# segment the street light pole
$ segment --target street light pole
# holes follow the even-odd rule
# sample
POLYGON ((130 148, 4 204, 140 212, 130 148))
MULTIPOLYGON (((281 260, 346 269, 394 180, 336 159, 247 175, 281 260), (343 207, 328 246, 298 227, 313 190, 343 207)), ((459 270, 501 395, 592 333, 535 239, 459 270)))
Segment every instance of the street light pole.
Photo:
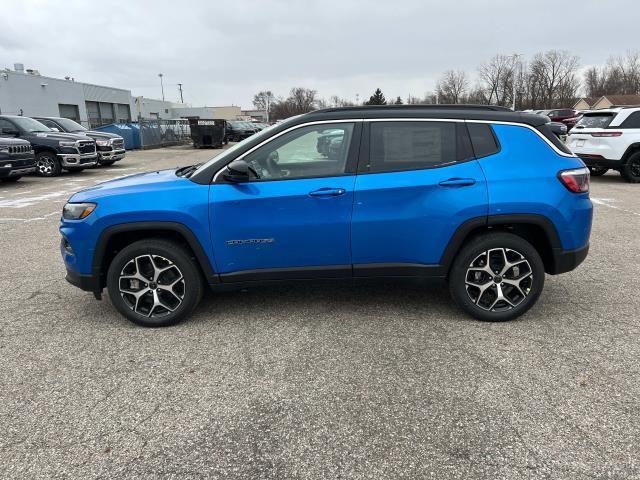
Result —
POLYGON ((160 79, 161 87, 162 96, 162 100, 165 101, 164 91, 163 84, 163 75, 164 74, 160 73, 158 75, 160 79))
POLYGON ((182 83, 179 83, 177 84, 179 88, 180 96, 181 103, 184 103, 183 98, 182 83))
POLYGON ((513 56, 514 61, 513 62, 513 76, 512 85, 513 89, 512 94, 512 110, 515 111, 516 109, 516 67, 518 60, 518 58, 523 55, 521 54, 514 53, 513 56))

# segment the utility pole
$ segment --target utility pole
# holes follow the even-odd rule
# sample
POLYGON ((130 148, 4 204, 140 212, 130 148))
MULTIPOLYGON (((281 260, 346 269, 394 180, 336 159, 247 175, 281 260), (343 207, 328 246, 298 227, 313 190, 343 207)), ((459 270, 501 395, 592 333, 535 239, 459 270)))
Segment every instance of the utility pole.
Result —
POLYGON ((517 83, 516 78, 516 67, 518 62, 518 58, 523 55, 521 54, 514 53, 513 56, 513 76, 512 85, 513 89, 512 94, 512 110, 515 111, 516 109, 516 87, 517 83))
POLYGON ((178 83, 179 93, 180 91, 180 97, 181 103, 184 103, 183 98, 182 83, 178 83))
POLYGON ((270 94, 267 94, 266 96, 266 100, 265 104, 266 108, 266 122, 268 125, 269 121, 270 103, 270 94))
POLYGON ((164 91, 163 84, 163 75, 164 74, 160 73, 158 75, 160 79, 161 87, 162 96, 162 100, 165 101, 164 91))

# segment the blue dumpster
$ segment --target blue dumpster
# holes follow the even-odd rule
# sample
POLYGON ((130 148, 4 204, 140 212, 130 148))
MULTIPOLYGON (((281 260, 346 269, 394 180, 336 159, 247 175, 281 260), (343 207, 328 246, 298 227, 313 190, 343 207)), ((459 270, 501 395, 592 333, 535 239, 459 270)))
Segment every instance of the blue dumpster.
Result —
POLYGON ((119 135, 123 137, 125 144, 125 149, 127 150, 140 148, 140 139, 139 128, 137 124, 119 123, 113 123, 94 128, 95 131, 102 131, 119 135))

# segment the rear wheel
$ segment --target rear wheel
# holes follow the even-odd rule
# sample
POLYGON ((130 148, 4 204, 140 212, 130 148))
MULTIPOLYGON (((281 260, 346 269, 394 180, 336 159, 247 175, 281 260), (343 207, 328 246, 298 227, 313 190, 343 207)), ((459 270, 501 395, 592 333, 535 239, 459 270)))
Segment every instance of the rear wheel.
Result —
POLYGON ((622 169, 621 172, 622 177, 629 183, 640 183, 640 152, 637 152, 630 156, 627 162, 622 169))
POLYGON ((588 167, 590 172, 591 176, 596 177, 605 175, 608 171, 610 169, 603 167, 588 167))
POLYGON ((521 315, 534 305, 543 290, 545 273, 542 259, 536 250, 530 243, 518 236, 508 233, 494 233, 478 237, 465 245, 456 258, 449 274, 449 287, 451 295, 458 305, 476 319, 487 321, 506 321, 514 319, 521 315))
POLYGON ((56 155, 52 152, 47 151, 36 154, 36 173, 41 176, 50 177, 57 176, 61 174, 62 168, 59 160, 56 155))
POLYGON ((176 324, 189 316, 200 301, 203 291, 203 283, 198 267, 187 251, 176 243, 155 239, 149 239, 136 242, 126 247, 117 254, 109 267, 107 277, 107 287, 110 299, 119 312, 131 321, 139 325, 150 327, 158 327, 176 324))

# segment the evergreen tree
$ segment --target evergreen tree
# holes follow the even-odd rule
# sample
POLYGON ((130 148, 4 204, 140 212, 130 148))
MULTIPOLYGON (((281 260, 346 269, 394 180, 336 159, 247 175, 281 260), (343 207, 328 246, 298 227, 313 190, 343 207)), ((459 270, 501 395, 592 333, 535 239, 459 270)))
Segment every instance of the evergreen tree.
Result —
POLYGON ((388 103, 387 102, 382 91, 378 88, 377 88, 374 93, 367 102, 363 103, 366 105, 385 105, 388 103))
POLYGON ((394 103, 397 105, 399 105, 403 104, 403 102, 400 96, 399 95, 394 103))

